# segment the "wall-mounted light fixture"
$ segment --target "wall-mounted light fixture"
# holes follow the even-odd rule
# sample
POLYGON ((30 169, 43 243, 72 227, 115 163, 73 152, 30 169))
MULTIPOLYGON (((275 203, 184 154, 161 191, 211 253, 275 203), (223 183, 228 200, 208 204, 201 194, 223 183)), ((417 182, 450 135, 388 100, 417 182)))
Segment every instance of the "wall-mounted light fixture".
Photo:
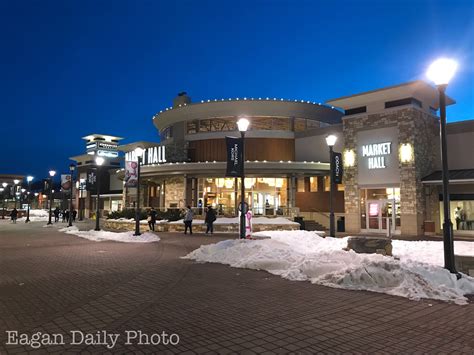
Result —
POLYGON ((408 143, 405 143, 400 145, 399 150, 399 154, 400 162, 403 163, 409 163, 413 161, 414 157, 414 150, 412 144, 408 143))
POLYGON ((343 154, 343 163, 344 167, 354 167, 355 165, 356 156, 354 150, 350 149, 346 150, 345 150, 343 154))

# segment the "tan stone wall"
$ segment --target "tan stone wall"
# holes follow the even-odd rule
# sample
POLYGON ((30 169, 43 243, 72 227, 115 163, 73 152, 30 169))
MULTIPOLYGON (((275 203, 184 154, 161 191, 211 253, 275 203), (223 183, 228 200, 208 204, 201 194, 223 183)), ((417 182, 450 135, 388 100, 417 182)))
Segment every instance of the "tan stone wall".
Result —
MULTIPOLYGON (((357 132, 363 130, 397 126, 399 144, 410 143, 414 148, 414 158, 412 162, 406 163, 399 163, 401 199, 401 233, 405 235, 423 235, 423 220, 433 220, 431 213, 427 212, 424 187, 421 182, 422 178, 432 172, 437 165, 439 146, 438 132, 439 128, 437 118, 413 107, 394 109, 375 114, 361 115, 343 118, 343 130, 345 138, 345 149, 352 149, 357 152, 357 132)), ((360 231, 360 213, 359 188, 357 180, 357 160, 355 166, 345 169, 344 181, 345 185, 345 197, 346 229, 351 232, 360 231)), ((394 153, 398 154, 398 148, 394 153)))
POLYGON ((183 177, 176 177, 172 178, 166 179, 165 195, 165 207, 170 207, 171 204, 175 204, 179 208, 185 208, 185 186, 183 177))

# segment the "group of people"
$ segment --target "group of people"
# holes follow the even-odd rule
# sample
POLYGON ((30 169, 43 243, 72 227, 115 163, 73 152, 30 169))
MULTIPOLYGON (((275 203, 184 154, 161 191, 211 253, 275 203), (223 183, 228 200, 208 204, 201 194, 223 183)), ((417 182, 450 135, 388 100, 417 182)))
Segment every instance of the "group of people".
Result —
MULTIPOLYGON (((204 220, 207 227, 206 230, 206 234, 211 233, 209 234, 213 234, 214 229, 213 228, 213 224, 215 221, 217 216, 216 215, 216 211, 211 207, 213 206, 208 206, 206 211, 205 220, 204 220)), ((185 229, 184 234, 187 234, 187 230, 192 236, 192 224, 194 216, 193 212, 190 206, 187 206, 187 208, 184 217, 184 221, 185 229)))
MULTIPOLYGON (((60 217, 62 217, 62 222, 68 222, 70 217, 70 211, 67 209, 66 209, 62 211, 58 208, 60 207, 56 207, 54 211, 53 210, 54 220, 55 223, 59 222, 60 217)), ((72 221, 75 222, 77 214, 77 212, 78 211, 74 210, 72 212, 72 221)))

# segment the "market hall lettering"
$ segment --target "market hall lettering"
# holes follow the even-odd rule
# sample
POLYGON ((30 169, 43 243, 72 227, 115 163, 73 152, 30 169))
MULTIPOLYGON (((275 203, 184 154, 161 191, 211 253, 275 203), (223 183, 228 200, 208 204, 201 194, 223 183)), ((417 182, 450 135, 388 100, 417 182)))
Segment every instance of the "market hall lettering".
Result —
POLYGON ((391 142, 387 142, 381 143, 370 144, 362 146, 362 157, 368 157, 368 169, 383 169, 387 167, 386 164, 385 156, 391 154, 391 142))

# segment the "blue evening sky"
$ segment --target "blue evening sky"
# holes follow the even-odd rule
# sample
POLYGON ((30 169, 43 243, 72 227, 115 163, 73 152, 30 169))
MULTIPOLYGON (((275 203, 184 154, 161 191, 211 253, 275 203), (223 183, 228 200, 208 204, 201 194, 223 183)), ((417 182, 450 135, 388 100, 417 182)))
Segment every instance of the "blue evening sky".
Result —
POLYGON ((175 1, 25 0, 12 1, 0 0, 0 40, 2 52, 0 57, 1 173, 33 174, 40 179, 52 168, 66 172, 70 156, 82 154, 85 148, 81 137, 90 133, 106 133, 125 137, 127 142, 142 140, 159 140, 150 117, 169 105, 178 92, 186 90, 193 100, 236 97, 278 97, 319 101, 422 78, 429 63, 439 56, 455 57, 460 63, 460 70, 448 88, 448 94, 457 100, 457 104, 448 108, 448 121, 474 119, 474 0, 422 1, 363 1, 283 1, 258 0, 248 1, 175 1))

